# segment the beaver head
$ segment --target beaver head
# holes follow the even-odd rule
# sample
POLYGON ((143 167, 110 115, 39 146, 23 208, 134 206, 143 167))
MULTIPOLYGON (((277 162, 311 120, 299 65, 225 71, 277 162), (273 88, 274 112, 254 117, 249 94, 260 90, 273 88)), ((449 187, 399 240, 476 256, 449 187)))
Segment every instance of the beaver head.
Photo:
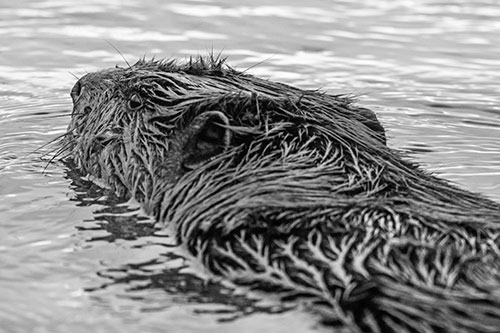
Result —
MULTIPOLYGON (((82 171, 102 179, 123 196, 136 196, 152 203, 150 211, 154 211, 158 203, 158 195, 188 172, 207 168, 212 160, 231 162, 234 168, 244 158, 249 159, 252 153, 265 156, 268 162, 281 163, 286 156, 298 152, 320 155, 327 159, 337 145, 352 146, 354 142, 366 146, 385 145, 385 133, 374 113, 366 109, 354 107, 348 97, 332 96, 315 91, 306 91, 239 73, 216 61, 208 62, 201 59, 180 66, 173 61, 167 62, 141 61, 128 68, 115 68, 85 75, 74 86, 71 93, 74 105, 66 142, 74 160, 82 171)), ((314 161, 304 158, 304 162, 313 165, 314 161)))
POLYGON ((471 322, 486 331, 500 327, 500 301, 485 296, 484 276, 490 275, 489 283, 494 286, 498 255, 500 209, 498 204, 452 185, 423 171, 386 145, 384 131, 373 112, 356 106, 348 97, 301 89, 261 79, 233 70, 220 61, 200 58, 180 64, 174 61, 140 61, 127 68, 115 68, 84 75, 72 89, 74 108, 64 146, 76 168, 102 180, 120 195, 137 199, 150 214, 174 229, 179 240, 215 274, 222 275, 235 282, 285 293, 287 297, 308 296, 315 305, 327 306, 326 316, 333 323, 361 331, 461 331, 470 329, 471 322), (478 254, 492 266, 490 271, 473 260, 478 254), (470 313, 469 302, 481 302, 476 313, 470 313))

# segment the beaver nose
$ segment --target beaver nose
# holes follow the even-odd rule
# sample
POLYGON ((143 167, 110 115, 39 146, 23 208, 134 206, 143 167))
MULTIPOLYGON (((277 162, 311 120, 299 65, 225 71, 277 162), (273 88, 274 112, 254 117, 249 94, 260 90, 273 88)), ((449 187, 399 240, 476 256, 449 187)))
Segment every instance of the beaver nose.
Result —
POLYGON ((80 80, 76 82, 76 83, 73 87, 71 91, 70 95, 73 101, 73 103, 75 103, 77 99, 80 95, 82 91, 82 85, 80 81, 80 80))

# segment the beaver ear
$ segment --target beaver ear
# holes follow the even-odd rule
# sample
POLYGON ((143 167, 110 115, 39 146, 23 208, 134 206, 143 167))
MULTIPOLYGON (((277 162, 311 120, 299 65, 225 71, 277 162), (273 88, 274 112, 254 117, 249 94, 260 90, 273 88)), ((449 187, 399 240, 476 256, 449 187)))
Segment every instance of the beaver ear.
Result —
POLYGON ((187 128, 188 138, 183 150, 183 154, 182 163, 183 167, 189 170, 193 170, 203 163, 208 161, 213 157, 223 152, 230 145, 230 131, 226 128, 229 124, 229 120, 222 112, 216 111, 207 111, 196 117, 187 128))

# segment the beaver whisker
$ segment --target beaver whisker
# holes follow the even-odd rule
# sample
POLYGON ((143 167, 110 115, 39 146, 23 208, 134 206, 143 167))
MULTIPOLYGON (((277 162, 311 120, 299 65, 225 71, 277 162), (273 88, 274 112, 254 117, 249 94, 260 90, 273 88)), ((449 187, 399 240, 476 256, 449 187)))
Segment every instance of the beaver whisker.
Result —
POLYGON ((69 112, 68 114, 54 115, 50 115, 49 118, 53 118, 66 117, 71 117, 71 115, 69 112))
POLYGON ((241 70, 241 73, 246 73, 252 69, 258 66, 259 66, 275 57, 275 55, 272 55, 268 57, 267 58, 260 61, 252 65, 251 65, 245 69, 241 70))
POLYGON ((122 58, 127 65, 129 69, 132 69, 132 67, 126 59, 120 50, 114 45, 110 42, 111 41, 106 40, 106 43, 114 49, 122 58))
MULTIPOLYGON (((28 153, 28 155, 33 154, 34 154, 47 147, 56 144, 61 144, 68 135, 72 134, 72 133, 68 131, 58 136, 57 136, 49 141, 47 143, 43 144, 32 151, 28 153)), ((55 149, 47 152, 42 153, 41 157, 43 157, 50 154, 59 148, 56 147, 55 149)), ((83 126, 83 123, 82 125, 79 126, 83 126)))
POLYGON ((81 78, 79 77, 75 74, 71 72, 68 73, 76 79, 78 80, 81 78))
MULTIPOLYGON (((57 150, 53 156, 49 159, 45 165, 45 166, 42 171, 42 174, 44 174, 50 164, 52 164, 54 160, 58 159, 63 160, 69 156, 70 156, 69 151, 68 153, 67 149, 70 144, 69 142, 58 149, 57 150), (65 152, 67 154, 62 158, 60 158, 65 152)), ((49 153, 45 154, 48 155, 49 153)))

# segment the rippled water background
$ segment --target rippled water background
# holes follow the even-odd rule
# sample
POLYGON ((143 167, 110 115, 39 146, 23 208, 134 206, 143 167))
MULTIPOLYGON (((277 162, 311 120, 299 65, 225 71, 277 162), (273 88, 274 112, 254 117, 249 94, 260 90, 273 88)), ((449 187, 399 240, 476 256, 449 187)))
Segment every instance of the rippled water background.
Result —
POLYGON ((359 103, 376 111, 388 132, 389 145, 405 151, 427 168, 464 187, 500 200, 500 6, 497 0, 451 0, 272 1, 273 5, 260 1, 148 1, 88 0, 76 3, 68 0, 30 1, 0 1, 0 332, 208 332, 315 332, 324 330, 311 316, 297 309, 288 309, 266 297, 200 278, 201 270, 183 258, 167 233, 158 229, 131 204, 118 203, 111 194, 72 174, 59 164, 46 165, 50 157, 35 149, 64 132, 71 107, 69 92, 77 77, 96 69, 125 64, 116 47, 130 63, 141 57, 181 57, 222 50, 236 69, 251 68, 250 73, 306 88, 319 88, 333 93, 346 92, 359 96, 359 103))

